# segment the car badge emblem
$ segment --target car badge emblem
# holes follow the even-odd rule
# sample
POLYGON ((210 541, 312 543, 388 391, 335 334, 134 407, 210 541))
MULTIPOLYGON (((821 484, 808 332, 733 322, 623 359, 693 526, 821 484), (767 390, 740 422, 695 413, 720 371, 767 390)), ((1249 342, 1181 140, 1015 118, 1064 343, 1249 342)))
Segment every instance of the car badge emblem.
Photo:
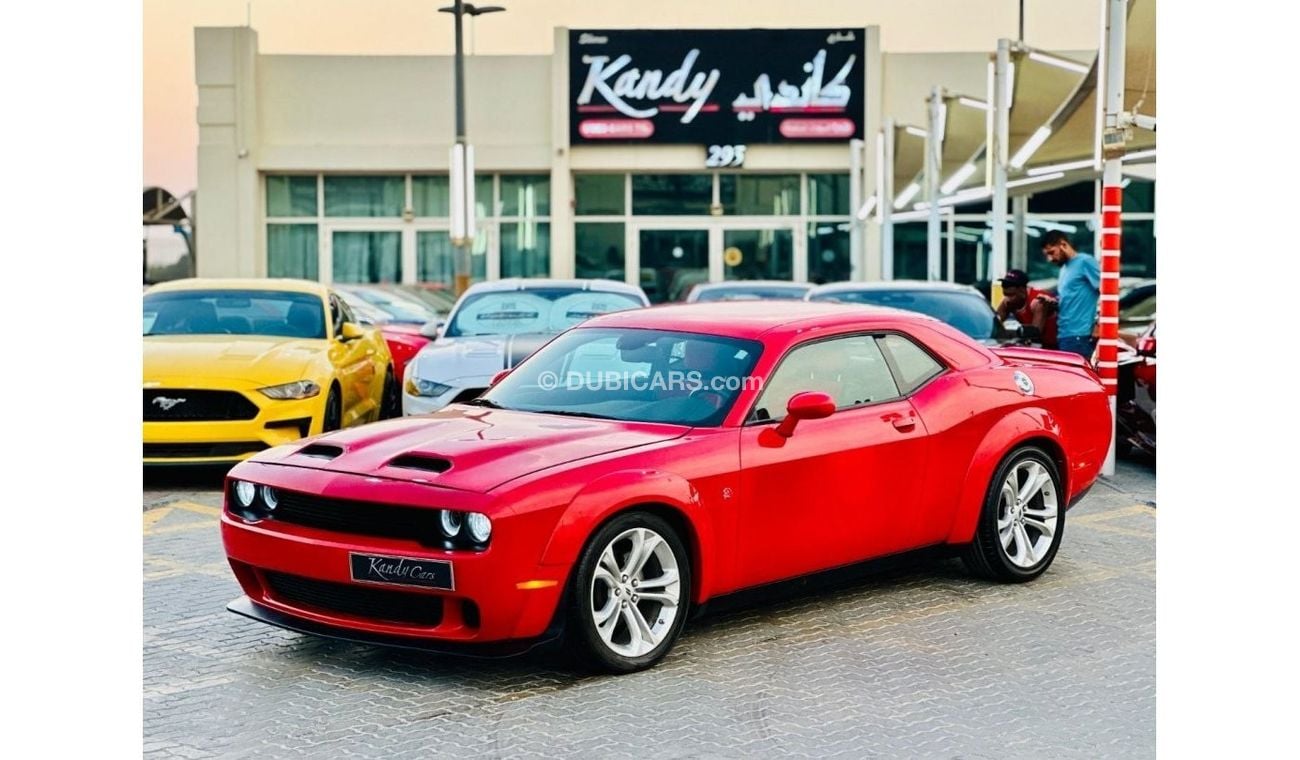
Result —
POLYGON ((187 400, 183 398, 169 398, 160 396, 154 398, 152 402, 160 407, 164 411, 168 411, 187 400))
POLYGON ((1023 371, 1016 371, 1013 376, 1018 389, 1023 393, 1031 396, 1034 392, 1034 383, 1023 371))

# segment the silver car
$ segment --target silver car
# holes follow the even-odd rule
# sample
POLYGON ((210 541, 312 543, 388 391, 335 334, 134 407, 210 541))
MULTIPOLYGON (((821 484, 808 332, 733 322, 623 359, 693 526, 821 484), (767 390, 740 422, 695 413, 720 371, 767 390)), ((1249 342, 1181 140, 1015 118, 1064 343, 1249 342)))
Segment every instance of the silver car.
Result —
POLYGON ((469 401, 483 392, 497 373, 513 367, 557 334, 597 314, 649 306, 649 301, 641 288, 612 280, 515 279, 478 283, 470 287, 456 303, 436 338, 420 350, 407 366, 403 383, 403 410, 406 415, 430 413, 455 402, 469 401))

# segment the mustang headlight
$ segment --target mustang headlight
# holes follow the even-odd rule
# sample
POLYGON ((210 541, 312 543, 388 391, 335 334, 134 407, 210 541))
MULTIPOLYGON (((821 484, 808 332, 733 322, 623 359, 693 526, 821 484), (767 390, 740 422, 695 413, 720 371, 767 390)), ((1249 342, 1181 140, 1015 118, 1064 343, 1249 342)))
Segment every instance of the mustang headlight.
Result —
POLYGON ((412 376, 405 382, 405 388, 407 393, 414 396, 435 397, 440 396, 451 390, 452 386, 428 380, 420 379, 412 376))
POLYGON ((251 506, 255 497, 256 491, 256 486, 252 483, 245 481, 236 481, 234 489, 237 500, 241 507, 247 508, 251 506))
POLYGON ((475 512, 470 512, 466 518, 466 523, 470 536, 476 543, 483 544, 487 542, 491 535, 492 527, 491 520, 487 515, 475 512))
POLYGON ((293 399, 297 400, 315 397, 320 393, 320 386, 315 382, 308 380, 301 380, 259 389, 261 393, 272 399, 284 400, 293 399))

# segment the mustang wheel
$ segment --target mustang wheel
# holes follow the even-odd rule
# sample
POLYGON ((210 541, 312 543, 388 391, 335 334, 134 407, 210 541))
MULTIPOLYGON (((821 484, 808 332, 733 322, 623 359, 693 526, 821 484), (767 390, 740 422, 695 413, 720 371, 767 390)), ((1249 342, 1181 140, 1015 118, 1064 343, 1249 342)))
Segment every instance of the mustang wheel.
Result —
POLYGON ((342 408, 340 395, 337 387, 331 387, 326 401, 323 418, 322 432, 327 432, 340 429, 342 417, 342 408))
POLYGON ((1052 562, 1062 539, 1064 526, 1060 480, 1056 465, 1046 453, 1037 447, 1027 446, 1012 452, 996 472, 989 489, 973 541, 963 558, 968 568, 977 575, 1006 582, 1024 582, 1040 576, 1052 562))
POLYGON ((667 655, 684 625, 689 604, 691 581, 689 560, 683 543, 669 524, 655 515, 634 512, 617 517, 596 533, 589 542, 574 574, 570 598, 570 626, 580 659, 606 671, 624 673, 648 668, 667 655))
POLYGON ((389 419, 401 416, 401 401, 397 381, 394 375, 393 367, 389 366, 385 378, 382 391, 379 419, 389 419))

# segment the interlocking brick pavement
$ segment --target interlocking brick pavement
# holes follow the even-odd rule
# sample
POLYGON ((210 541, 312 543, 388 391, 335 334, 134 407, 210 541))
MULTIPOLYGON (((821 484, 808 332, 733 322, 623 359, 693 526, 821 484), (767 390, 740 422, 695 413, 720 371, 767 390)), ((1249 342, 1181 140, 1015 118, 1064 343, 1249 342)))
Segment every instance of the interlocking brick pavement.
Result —
POLYGON ((998 585, 970 579, 957 561, 924 562, 822 592, 708 616, 688 626, 672 655, 651 671, 620 677, 582 675, 545 656, 499 661, 464 660, 320 639, 272 628, 225 612, 224 605, 240 592, 223 559, 216 523, 220 476, 212 473, 148 476, 144 498, 144 751, 150 758, 407 757, 695 757, 996 758, 1075 758, 1152 757, 1155 744, 1155 477, 1149 465, 1121 461, 1116 478, 1098 485, 1068 516, 1062 548, 1049 572, 1031 584, 998 585))

